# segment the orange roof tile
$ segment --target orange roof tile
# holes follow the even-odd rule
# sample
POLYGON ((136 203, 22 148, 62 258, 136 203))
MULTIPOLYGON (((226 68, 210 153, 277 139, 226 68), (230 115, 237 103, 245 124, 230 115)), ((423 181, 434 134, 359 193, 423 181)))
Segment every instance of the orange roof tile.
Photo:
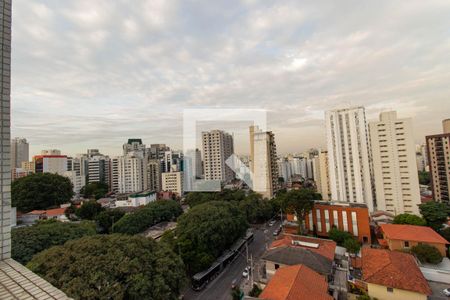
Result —
POLYGON ((401 240, 422 242, 429 243, 448 244, 447 240, 433 230, 429 227, 423 226, 408 225, 400 224, 381 224, 381 229, 384 234, 385 238, 395 240, 401 240))
POLYGON ((259 297, 260 299, 269 300, 308 300, 312 299, 319 300, 330 300, 334 299, 328 294, 328 285, 325 277, 320 275, 304 265, 295 265, 293 266, 279 268, 259 297))
POLYGON ((66 208, 56 208, 54 209, 50 209, 45 211, 45 214, 48 216, 53 216, 64 215, 65 213, 66 208))
POLYGON ((413 256, 403 252, 375 249, 366 247, 362 249, 362 267, 363 279, 365 282, 419 293, 431 296, 432 292, 426 280, 420 270, 413 256))
POLYGON ((288 234, 282 234, 280 238, 272 242, 269 248, 277 248, 283 246, 296 247, 301 248, 305 248, 321 255, 331 260, 334 260, 336 245, 337 245, 334 241, 330 240, 316 238, 304 236, 288 234), (293 240, 306 242, 319 244, 319 248, 313 248, 294 245, 292 243, 293 240))

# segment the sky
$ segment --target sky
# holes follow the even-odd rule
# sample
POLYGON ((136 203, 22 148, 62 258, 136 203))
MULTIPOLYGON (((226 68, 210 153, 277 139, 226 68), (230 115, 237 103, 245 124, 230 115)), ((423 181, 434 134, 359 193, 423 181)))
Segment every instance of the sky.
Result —
MULTIPOLYGON (((399 117, 413 117, 415 141, 424 142, 424 135, 442 132, 441 120, 450 117, 450 0, 348 1, 219 0, 215 1, 126 0, 71 0, 59 1, 15 0, 13 4, 12 80, 12 135, 28 138, 31 154, 37 154, 41 149, 56 148, 70 155, 85 152, 87 148, 99 148, 103 153, 114 155, 121 153, 122 145, 129 138, 142 138, 145 144, 165 143, 176 149, 182 149, 183 110, 193 108, 254 108, 267 110, 267 127, 274 132, 279 153, 300 152, 312 147, 325 149, 324 111, 351 106, 365 106, 368 120, 375 120, 382 111, 397 110, 399 117)), ((235 130, 235 148, 242 153, 248 151, 247 125, 239 124, 235 130)), ((210 126, 221 129, 225 125, 218 123, 210 126)))

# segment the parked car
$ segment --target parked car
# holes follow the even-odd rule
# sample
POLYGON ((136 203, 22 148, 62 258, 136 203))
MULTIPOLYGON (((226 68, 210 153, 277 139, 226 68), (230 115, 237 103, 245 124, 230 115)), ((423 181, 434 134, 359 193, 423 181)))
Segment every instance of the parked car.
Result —
POLYGON ((243 272, 242 275, 243 277, 247 278, 249 275, 249 269, 250 268, 246 267, 243 272))
POLYGON ((231 284, 231 289, 233 289, 237 286, 238 280, 236 279, 234 279, 231 284))
POLYGON ((442 291, 445 296, 450 297, 450 288, 447 288, 442 291))
POLYGON ((273 220, 271 221, 270 221, 268 225, 271 227, 275 224, 275 221, 273 220))

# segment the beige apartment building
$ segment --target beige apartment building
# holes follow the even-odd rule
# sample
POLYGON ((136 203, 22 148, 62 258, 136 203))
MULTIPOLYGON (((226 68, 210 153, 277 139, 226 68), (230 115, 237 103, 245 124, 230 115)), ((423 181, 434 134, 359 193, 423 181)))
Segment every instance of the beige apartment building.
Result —
POLYGON ((169 172, 167 173, 162 173, 162 191, 169 191, 175 193, 179 196, 181 197, 183 194, 183 172, 169 172))
POLYGON ((450 204, 450 129, 450 119, 443 120, 443 134, 432 135, 426 137, 428 160, 434 200, 450 204))
POLYGON ((313 172, 314 176, 314 180, 316 183, 317 190, 322 196, 322 200, 330 200, 330 183, 329 178, 328 151, 320 151, 313 159, 314 170, 313 172))
POLYGON ((377 210, 387 211, 395 215, 405 213, 420 215, 418 206, 421 202, 416 159, 416 155, 412 125, 412 120, 409 118, 398 118, 396 111, 381 112, 379 121, 369 123, 370 133, 374 176, 377 206, 377 210))
POLYGON ((220 130, 213 130, 208 132, 202 132, 202 143, 204 159, 203 161, 204 165, 204 174, 205 180, 217 180, 223 182, 228 182, 234 179, 234 172, 226 164, 226 160, 234 153, 233 136, 230 134, 220 130))
POLYGON ((263 131, 256 126, 250 126, 250 153, 251 151, 250 160, 251 171, 253 172, 253 190, 263 196, 264 198, 271 199, 279 189, 278 180, 278 170, 276 149, 275 138, 273 133, 269 131, 263 131))

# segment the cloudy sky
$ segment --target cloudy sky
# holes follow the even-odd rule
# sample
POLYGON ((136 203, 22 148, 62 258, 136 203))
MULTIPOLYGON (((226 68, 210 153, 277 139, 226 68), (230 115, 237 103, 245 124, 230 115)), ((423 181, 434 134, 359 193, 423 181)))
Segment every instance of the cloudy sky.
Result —
MULTIPOLYGON (((450 1, 358 1, 318 1, 248 0, 188 1, 152 0, 146 1, 104 0, 71 0, 59 1, 15 0, 13 10, 12 120, 13 135, 27 137, 33 154, 44 148, 58 148, 69 154, 84 152, 86 148, 98 148, 106 154, 120 154, 123 142, 130 137, 142 137, 146 144, 166 143, 176 148, 182 148, 182 111, 187 108, 259 108, 268 110, 268 127, 275 132, 279 153, 295 152, 325 145, 324 110, 353 105, 365 105, 369 119, 375 119, 381 111, 395 109, 401 117, 414 117, 416 142, 421 142, 426 134, 441 132, 441 119, 450 118, 450 1)), ((236 148, 243 153, 248 148, 245 134, 237 134, 236 148)))

